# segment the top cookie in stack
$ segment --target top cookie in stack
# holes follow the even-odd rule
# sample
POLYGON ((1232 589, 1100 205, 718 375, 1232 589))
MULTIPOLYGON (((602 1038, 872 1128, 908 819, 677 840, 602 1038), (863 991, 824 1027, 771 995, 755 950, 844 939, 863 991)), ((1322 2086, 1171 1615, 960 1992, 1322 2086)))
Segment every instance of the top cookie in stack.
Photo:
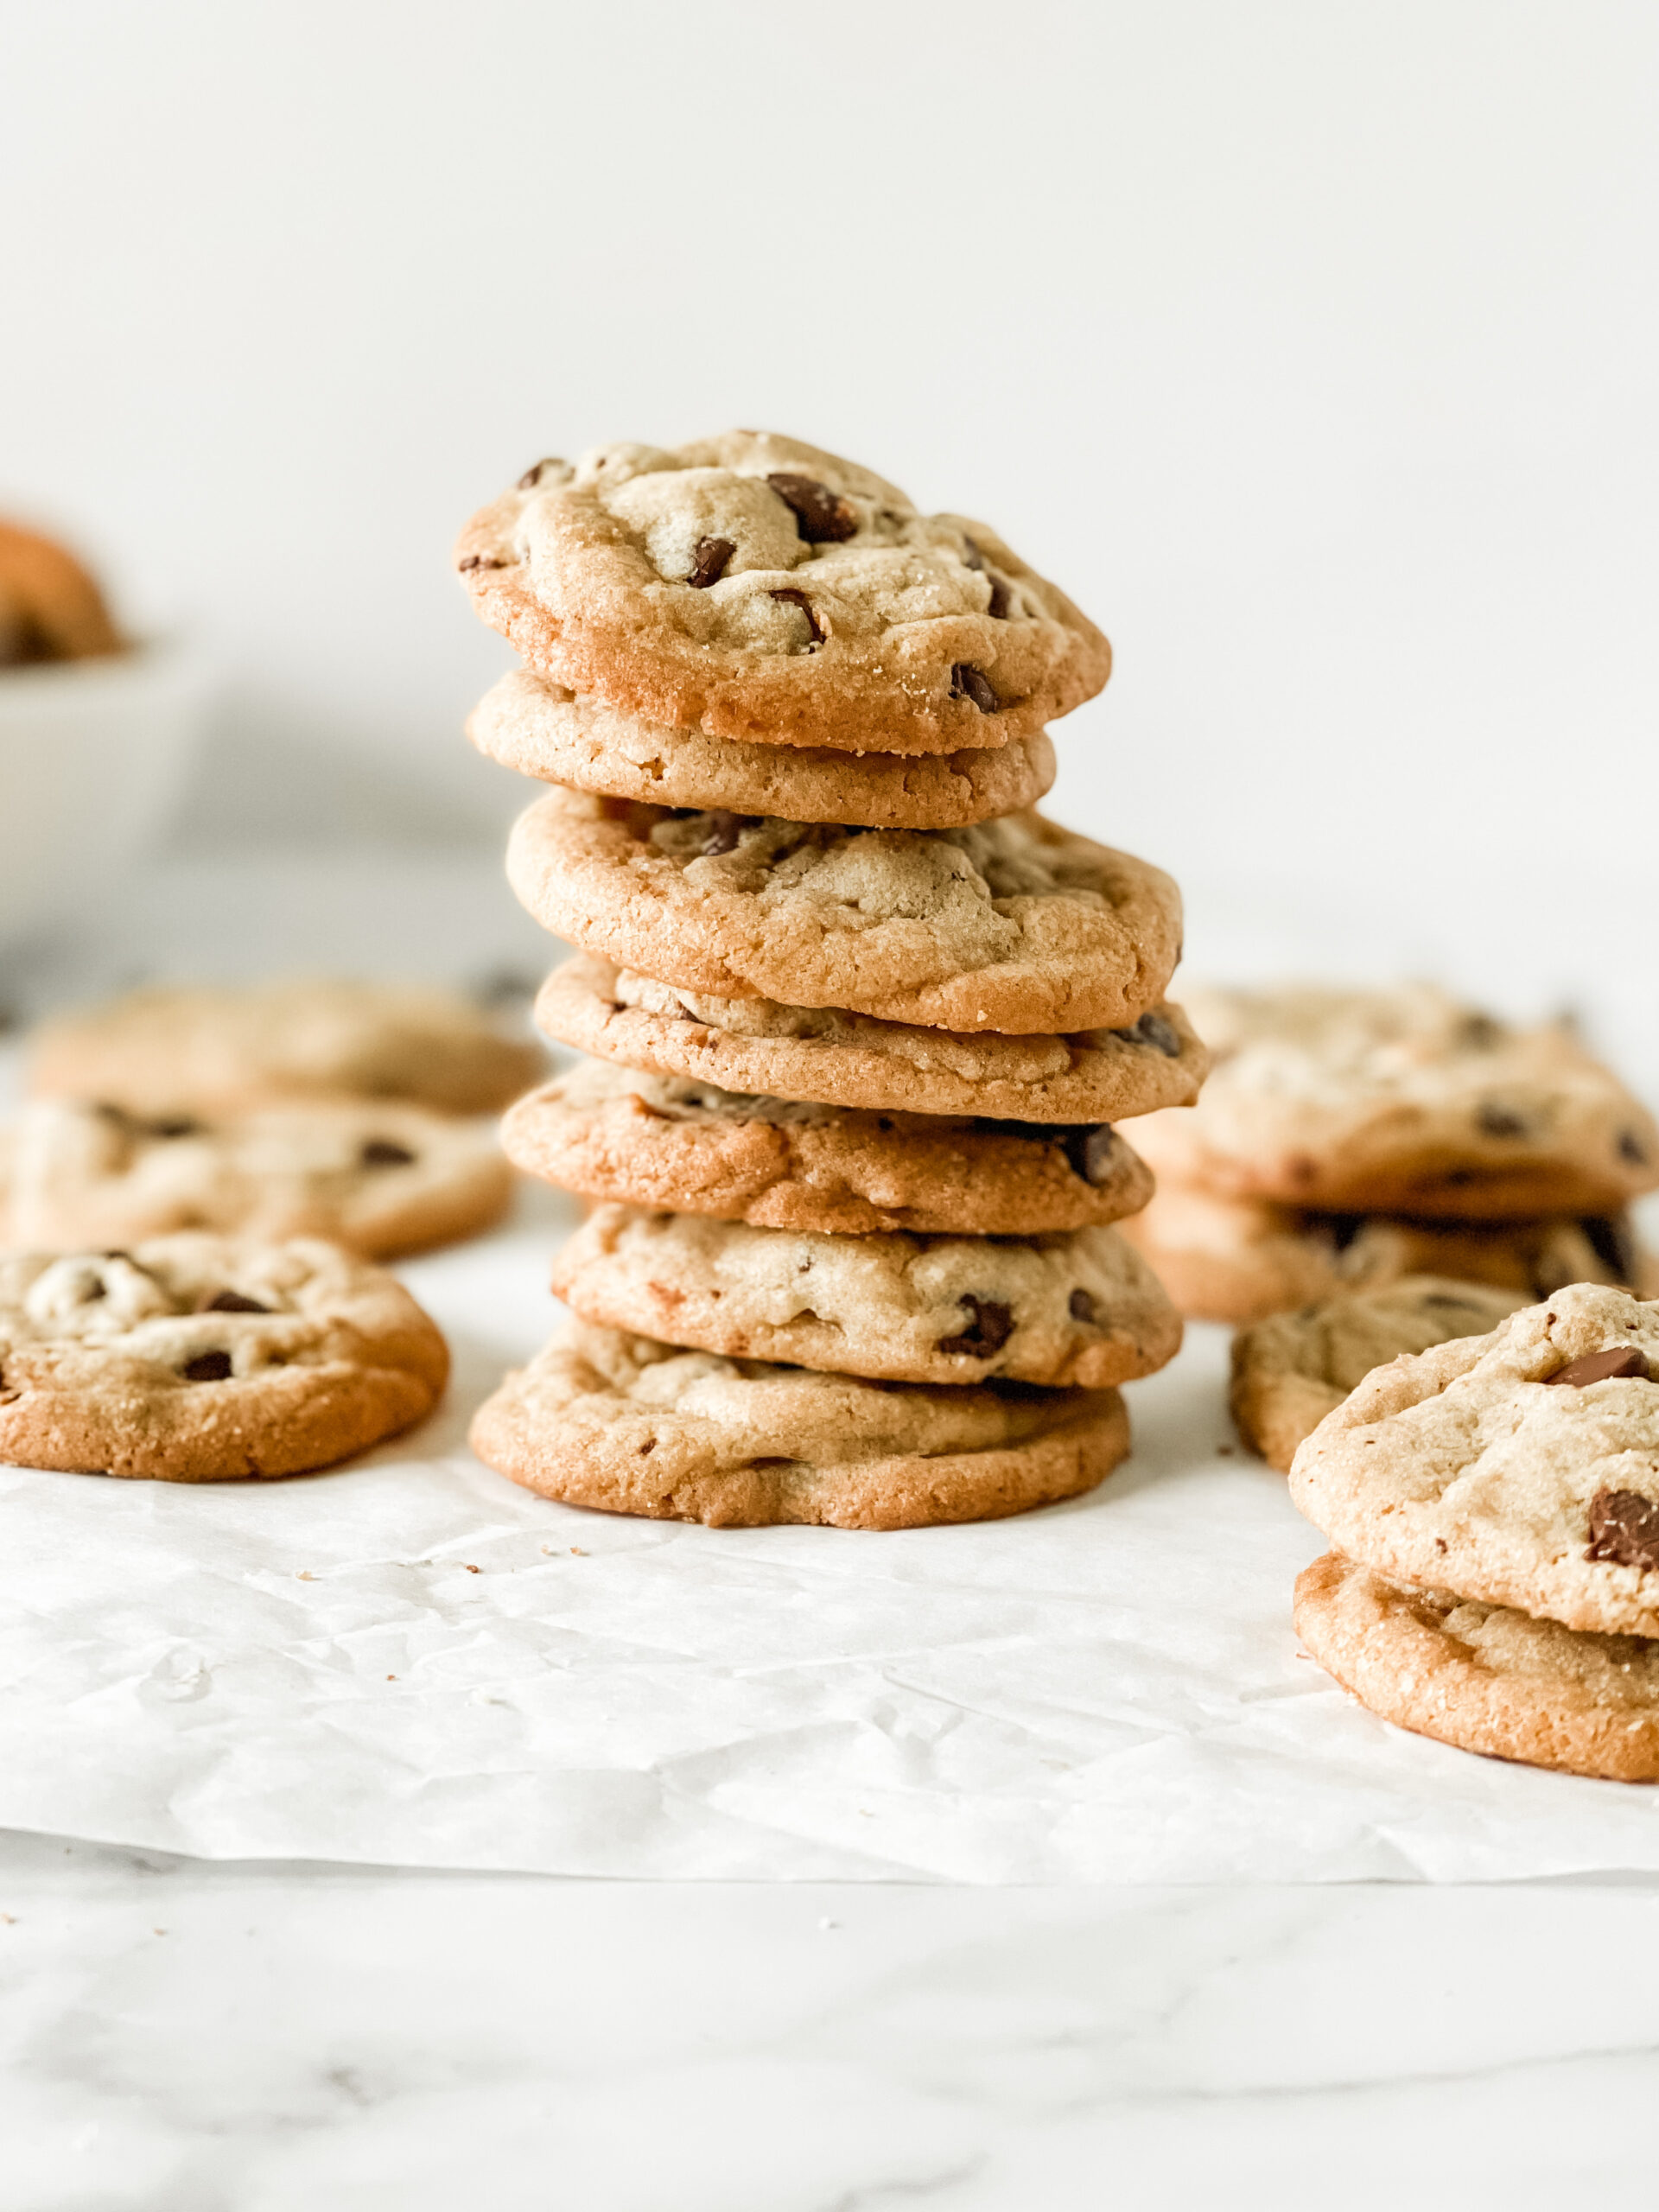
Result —
POLYGON ((1159 1194, 1132 1233, 1187 1314, 1247 1322, 1337 1293, 1427 1273, 1540 1297, 1577 1280, 1628 1288, 1646 1283, 1653 1264, 1637 1247, 1627 1211, 1633 1198, 1659 1185, 1659 1127, 1623 1083, 1560 1025, 1517 1029, 1427 984, 1373 990, 1298 985, 1268 989, 1201 990, 1192 997, 1195 1018, 1217 1056, 1217 1072, 1195 1114, 1158 1117, 1145 1127, 1143 1144, 1159 1179, 1159 1194))
POLYGON ((556 1496, 612 1509, 715 1521, 817 1520, 881 1527, 1005 1512, 1089 1486, 1127 1447, 1115 1385, 1164 1363, 1180 1333, 1161 1287, 1109 1225, 1146 1201, 1151 1181, 1111 1122, 1196 1096, 1204 1049, 1165 993, 1180 953, 1179 893, 1160 870, 1058 828, 1032 810, 1054 774, 1046 723, 1098 691, 1111 666, 1106 639, 982 524, 919 513, 893 485, 810 446, 739 431, 671 452, 631 443, 535 467, 462 532, 457 561, 480 613, 518 645, 528 665, 496 686, 468 724, 480 749, 553 785, 514 830, 508 874, 524 905, 580 950, 541 993, 542 1027, 599 1058, 519 1103, 505 1132, 518 1164, 602 1203, 561 1257, 555 1285, 585 1324, 483 1409, 474 1440, 493 1465, 556 1496))

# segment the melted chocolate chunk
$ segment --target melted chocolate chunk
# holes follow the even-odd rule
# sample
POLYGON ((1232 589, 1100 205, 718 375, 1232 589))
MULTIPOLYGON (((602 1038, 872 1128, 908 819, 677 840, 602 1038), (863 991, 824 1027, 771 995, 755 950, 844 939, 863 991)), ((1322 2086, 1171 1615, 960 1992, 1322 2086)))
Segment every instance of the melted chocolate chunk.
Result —
POLYGON ((693 569, 686 581, 693 588, 706 589, 721 578, 736 548, 735 542, 725 537, 704 536, 698 540, 695 551, 693 569))
POLYGON ((1481 1102, 1476 1111, 1477 1125, 1482 1134, 1497 1138, 1516 1138, 1524 1136, 1528 1131, 1528 1120, 1523 1115, 1491 1101, 1481 1102))
POLYGON ((198 1311, 207 1313, 224 1313, 253 1314, 268 1314, 274 1310, 259 1301, 229 1287, 219 1291, 199 1306, 198 1311))
POLYGON ((1645 1166, 1649 1162, 1646 1147, 1635 1133, 1627 1129, 1620 1133, 1617 1147, 1619 1157, 1632 1166, 1645 1166))
POLYGON ((518 481, 517 488, 526 490, 534 487, 539 481, 543 474, 547 468, 562 465, 556 459, 546 458, 537 462, 526 470, 518 481))
POLYGON ((823 641, 825 634, 804 592, 797 588, 783 588, 772 590, 769 594, 774 601, 796 606, 804 613, 809 626, 811 642, 815 645, 823 641))
POLYGON ((1071 1318, 1085 1325, 1094 1326, 1099 1325, 1099 1314, 1096 1301, 1086 1289, 1077 1288, 1069 1295, 1068 1310, 1071 1318))
POLYGON ((1109 1179, 1116 1157, 1116 1140, 1112 1124, 1104 1123, 1097 1125, 1083 1125, 1052 1133, 1057 1134, 1074 1173, 1092 1185, 1100 1186, 1109 1179))
POLYGON ((184 1138, 202 1133, 205 1125, 194 1118, 185 1116, 171 1116, 155 1118, 139 1124, 143 1134, 159 1140, 168 1141, 184 1138))
POLYGON ((1576 1357, 1548 1377, 1542 1378, 1548 1386, 1586 1387, 1606 1379, 1648 1379, 1646 1357, 1637 1348, 1629 1345, 1618 1345, 1576 1357))
POLYGON ((1011 600, 1009 587, 1001 576, 992 574, 990 596, 987 612, 992 620, 1007 620, 1011 600))
POLYGON ((982 714, 992 714, 998 710, 998 700, 988 681, 981 671, 967 664, 955 664, 950 670, 950 697, 967 697, 982 714))
POLYGON ((415 1153, 397 1141, 383 1138, 372 1138, 365 1141, 359 1150, 359 1165, 365 1167, 392 1166, 413 1164, 416 1156, 415 1153))
POLYGON ((1633 1567, 1647 1572, 1659 1567, 1659 1504, 1637 1491, 1603 1489, 1595 1493, 1589 1506, 1588 1531, 1591 1540, 1585 1554, 1586 1560, 1633 1567))
POLYGON ((1004 1345, 1013 1332, 1014 1325, 1012 1310, 1007 1304, 965 1294, 960 1302, 970 1313, 969 1327, 957 1334, 938 1340, 937 1350, 947 1355, 963 1354, 980 1358, 991 1357, 1004 1345))
POLYGON ((474 553, 464 556, 458 564, 459 571, 462 573, 480 569, 498 569, 505 568, 511 564, 503 560, 474 553))
POLYGON ((1359 1213, 1344 1213, 1321 1217, 1320 1229, 1332 1250, 1338 1255, 1344 1253, 1354 1243, 1365 1224, 1367 1217, 1359 1213))
POLYGON ((711 810, 708 817, 709 827, 702 849, 702 855, 706 856, 723 855, 735 849, 743 830, 753 825, 759 818, 721 810, 711 810))
POLYGON ((1627 1221, 1617 1217, 1588 1217, 1581 1219, 1579 1225, 1599 1262, 1620 1283, 1628 1286, 1634 1282, 1637 1266, 1637 1249, 1634 1236, 1627 1221))
POLYGON ((1172 1058, 1179 1058, 1182 1048, 1179 1033, 1166 1019, 1154 1012, 1144 1013, 1131 1027, 1112 1030, 1109 1033, 1130 1043, 1147 1045, 1172 1058))
POLYGON ((1467 1016, 1460 1025, 1455 1042, 1463 1049, 1485 1051, 1494 1049, 1503 1039, 1504 1033, 1502 1025, 1489 1015, 1478 1013, 1467 1016))
POLYGON ((843 542, 855 535, 859 518, 851 503, 817 480, 791 471, 768 474, 766 482, 794 513, 799 537, 808 543, 843 542))
POLYGON ((986 565, 983 555, 975 541, 970 537, 964 536, 962 558, 969 569, 976 572, 983 570, 986 565))
POLYGON ((230 1353, 221 1349, 213 1349, 200 1353, 187 1362, 181 1371, 185 1379, 194 1382, 206 1382, 229 1379, 232 1373, 232 1361, 230 1353))

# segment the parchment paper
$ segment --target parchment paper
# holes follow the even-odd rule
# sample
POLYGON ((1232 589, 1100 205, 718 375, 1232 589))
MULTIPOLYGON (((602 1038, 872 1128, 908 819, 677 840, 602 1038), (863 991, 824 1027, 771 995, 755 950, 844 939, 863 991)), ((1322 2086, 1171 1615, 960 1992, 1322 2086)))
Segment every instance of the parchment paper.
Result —
POLYGON ((888 1535, 803 1529, 724 1531, 626 1521, 550 1505, 481 1468, 464 1446, 465 1417, 506 1363, 526 1356, 558 1317, 543 1287, 557 1224, 546 1206, 516 1230, 403 1270, 453 1337, 459 1373, 447 1408, 422 1431, 340 1473, 198 1488, 0 1470, 0 1823, 213 1857, 289 1857, 661 1878, 904 1878, 978 1882, 1493 1878, 1659 1866, 1659 1793, 1505 1767, 1392 1731, 1348 1701, 1297 1649, 1288 1615, 1294 1575, 1324 1544, 1287 1503, 1282 1482, 1231 1441, 1223 1400, 1225 1332, 1196 1328, 1175 1367, 1128 1393, 1137 1441, 1133 1460, 1090 1497, 1007 1522, 888 1535))

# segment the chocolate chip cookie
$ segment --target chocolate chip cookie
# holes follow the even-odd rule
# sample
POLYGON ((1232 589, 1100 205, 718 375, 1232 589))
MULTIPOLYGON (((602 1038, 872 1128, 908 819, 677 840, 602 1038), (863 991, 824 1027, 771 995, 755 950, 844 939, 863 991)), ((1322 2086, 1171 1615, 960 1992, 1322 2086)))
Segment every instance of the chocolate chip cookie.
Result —
POLYGON ((766 433, 736 431, 672 450, 626 442, 597 448, 575 464, 543 460, 464 529, 455 562, 483 619, 510 638, 531 666, 577 691, 650 720, 747 741, 894 753, 950 753, 1026 737, 1098 692, 1110 672, 1110 648, 1097 628, 985 525, 949 515, 925 516, 880 477, 812 447, 766 433))
POLYGON ((408 1253, 479 1233, 501 1217, 511 1198, 512 1173, 491 1127, 402 1103, 321 1100, 220 1115, 140 1116, 112 1104, 45 1099, 26 1107, 10 1127, 0 1166, 0 1243, 35 1249, 124 1245, 187 1228, 277 1241, 299 1236, 327 1237, 368 1258, 408 1253))
POLYGON ((1570 1628, 1606 1634, 1659 1635, 1659 1306, 1615 1289, 1577 1284, 1513 1315, 1491 1335, 1449 1342, 1374 1371, 1300 1446, 1290 1473, 1291 1497, 1339 1551, 1389 1577, 1559 1620, 1570 1628))
POLYGON ((1237 1333, 1232 1344, 1230 1402, 1235 1421, 1247 1444, 1276 1469, 1287 1472, 1298 1446, 1375 1370, 1398 1357, 1459 1338, 1485 1335, 1526 1300, 1525 1295, 1430 1275, 1415 1275, 1380 1289, 1342 1294, 1292 1313, 1279 1313, 1237 1333))
POLYGON ((474 1419, 473 1448, 498 1471, 544 1496, 595 1510, 732 1527, 789 1522, 886 1530, 1002 1516, 1078 1494, 1096 1485, 1128 1452, 1128 1422, 1116 1392, 1049 1392, 994 1384, 947 1389, 876 1383, 756 1361, 726 1358, 582 1325, 505 1382, 474 1419))
POLYGON ((1579 1632, 1521 1611, 1398 1584, 1332 1553, 1304 1570, 1296 1587, 1295 1624, 1312 1656, 1372 1712, 1398 1726, 1465 1750, 1530 1764, 1630 1783, 1659 1782, 1659 1644, 1643 1637, 1579 1632))
POLYGON ((11 523, 0 521, 0 668, 111 655, 123 651, 124 642, 113 623, 96 581, 77 559, 55 541, 11 523))
POLYGON ((307 1239, 275 1243, 181 1234, 143 1242, 129 1251, 0 1255, 0 1461, 24 1466, 186 1481, 288 1474, 330 1465, 420 1421, 437 1402, 448 1376, 448 1351, 435 1325, 393 1278, 329 1244, 307 1239))
POLYGON ((1048 1035, 971 1034, 887 1021, 841 1011, 678 991, 604 962, 582 955, 553 971, 537 1001, 536 1023, 548 1035, 634 1069, 713 1083, 734 1091, 887 1112, 935 1113, 1072 1124, 1116 1122, 1196 1098, 1209 1058, 1179 1006, 1160 1004, 1122 1028, 1048 1035))
POLYGON ((1147 1123, 1136 1137, 1161 1185, 1325 1210, 1483 1220, 1611 1215, 1659 1181, 1659 1127, 1622 1084, 1561 1027, 1513 1030, 1432 987, 1414 986, 1369 991, 1308 988, 1187 993, 1194 1023, 1216 1057, 1215 1071, 1194 1113, 1147 1123))
POLYGON ((292 979, 231 987, 152 987, 41 1024, 30 1040, 26 1076, 32 1095, 106 1101, 146 1119, 232 1109, 285 1098, 334 1095, 406 1100, 453 1114, 497 1111, 546 1070, 536 1046, 508 1034, 484 1010, 457 993, 437 988, 343 981, 292 979))
POLYGON ((525 1172, 595 1199, 705 1214, 769 1228, 859 1235, 884 1230, 1014 1235, 1108 1224, 1144 1205, 1153 1188, 1149 1172, 1112 1125, 1002 1122, 980 1117, 873 1113, 728 1092, 711 1084, 642 1073, 590 1060, 520 1101, 507 1115, 501 1132, 509 1157, 525 1172))
POLYGON ((1323 1213, 1258 1200, 1226 1198, 1166 1183, 1124 1230, 1160 1275, 1179 1309, 1189 1317, 1244 1324, 1350 1289, 1382 1287, 1410 1274, 1431 1274, 1514 1291, 1517 1302, 1546 1295, 1568 1282, 1585 1281, 1649 1291, 1658 1288, 1653 1259, 1639 1246, 1628 1215, 1491 1222, 1425 1221, 1384 1215, 1323 1213))
POLYGON ((521 816, 508 846, 507 876, 522 904, 549 930, 594 954, 690 991, 842 1008, 887 1020, 1014 1034, 1129 1024, 1160 1001, 1180 954, 1181 904, 1173 881, 1159 869, 1059 829, 1033 812, 950 832, 880 831, 662 809, 553 790, 521 816))
POLYGON ((1018 1240, 884 1234, 850 1237, 769 1230, 704 1217, 605 1205, 597 1208, 556 1256, 551 1287, 584 1320, 719 1352, 887 1380, 950 1383, 999 1378, 1052 1386, 1110 1387, 1162 1367, 1179 1347, 1182 1324, 1154 1275, 1109 1228, 1018 1240))
POLYGON ((966 826, 1034 805, 1052 785, 1056 766, 1052 742, 1040 729, 999 747, 924 756, 750 743, 640 720, 597 700, 582 698, 550 678, 520 668, 500 679, 467 720, 467 734, 479 751, 524 775, 583 791, 663 806, 887 829, 927 830, 966 826))

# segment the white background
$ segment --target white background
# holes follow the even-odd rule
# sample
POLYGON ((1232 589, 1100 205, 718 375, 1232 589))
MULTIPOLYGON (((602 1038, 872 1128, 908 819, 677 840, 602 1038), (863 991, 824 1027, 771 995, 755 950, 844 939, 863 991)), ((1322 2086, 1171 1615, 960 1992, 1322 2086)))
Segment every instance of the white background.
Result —
POLYGON ((1067 726, 1058 811, 1169 864, 1186 883, 1210 972, 1255 960, 1254 927, 1308 968, 1381 960, 1451 969, 1512 997, 1553 1002, 1636 957, 1649 857, 1656 541, 1659 12, 1639 5, 960 0, 573 7, 556 0, 10 3, 0 83, 6 343, 0 348, 0 502, 65 525, 110 565, 131 609, 185 613, 217 644, 232 679, 226 732, 191 802, 192 835, 494 835, 521 789, 469 755, 458 725, 506 653, 473 621, 448 569, 454 531, 535 456, 620 435, 671 442, 737 422, 782 428, 867 461, 925 502, 983 514, 1100 617, 1119 653, 1109 692, 1067 726))

